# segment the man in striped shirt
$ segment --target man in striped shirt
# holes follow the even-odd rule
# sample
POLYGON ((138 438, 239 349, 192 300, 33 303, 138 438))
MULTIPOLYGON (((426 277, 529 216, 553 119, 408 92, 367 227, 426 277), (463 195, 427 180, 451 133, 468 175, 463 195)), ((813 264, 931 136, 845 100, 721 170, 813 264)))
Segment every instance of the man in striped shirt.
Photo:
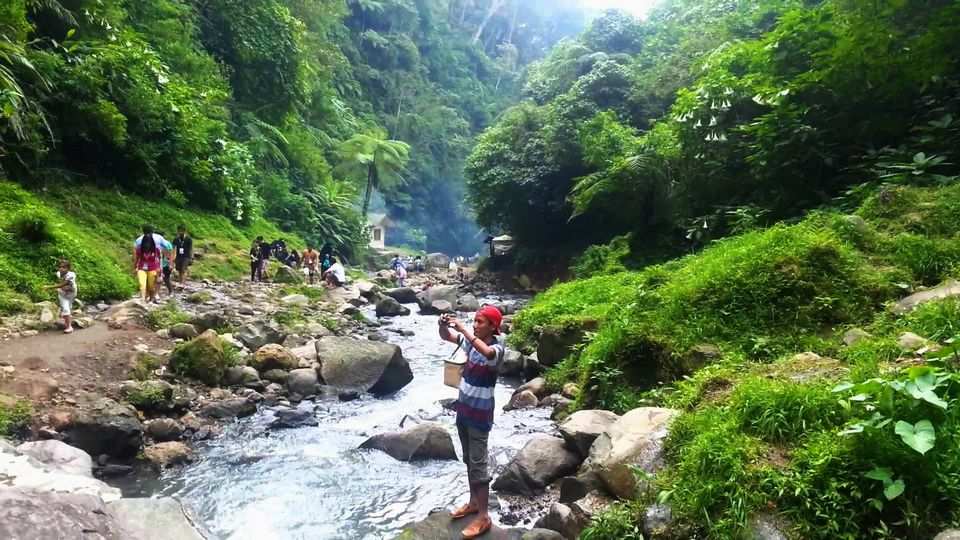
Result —
POLYGON ((476 313, 472 331, 468 330, 461 321, 449 315, 440 316, 439 334, 442 339, 457 344, 467 354, 467 362, 463 370, 456 407, 457 417, 456 422, 458 433, 463 449, 464 461, 467 466, 470 499, 468 503, 452 512, 450 517, 457 519, 475 513, 479 515, 462 533, 465 539, 475 538, 487 532, 492 524, 488 511, 489 482, 488 459, 488 437, 493 424, 494 408, 494 389, 505 350, 497 339, 502 318, 500 311, 494 306, 485 305, 476 313), (451 332, 451 328, 456 331, 458 336, 451 332))

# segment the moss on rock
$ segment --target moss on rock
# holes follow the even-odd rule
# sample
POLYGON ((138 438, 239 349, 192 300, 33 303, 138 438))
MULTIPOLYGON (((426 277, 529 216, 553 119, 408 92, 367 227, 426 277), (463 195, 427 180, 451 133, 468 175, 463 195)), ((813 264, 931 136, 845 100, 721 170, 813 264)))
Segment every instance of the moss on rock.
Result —
POLYGON ((219 385, 223 378, 226 368, 233 364, 232 357, 226 349, 230 345, 224 344, 215 331, 208 330, 196 338, 175 348, 171 356, 169 364, 174 373, 195 379, 211 386, 219 385))

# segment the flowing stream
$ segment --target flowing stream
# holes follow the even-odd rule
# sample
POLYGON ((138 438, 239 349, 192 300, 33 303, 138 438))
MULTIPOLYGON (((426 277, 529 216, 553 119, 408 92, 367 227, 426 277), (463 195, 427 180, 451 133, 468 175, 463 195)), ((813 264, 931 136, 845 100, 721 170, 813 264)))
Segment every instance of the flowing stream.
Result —
MULTIPOLYGON (((157 480, 126 488, 129 493, 175 496, 188 504, 211 533, 223 539, 373 539, 394 538, 404 524, 425 518, 431 509, 450 506, 467 500, 466 469, 460 461, 399 462, 382 452, 356 449, 368 436, 387 431, 396 431, 405 415, 446 424, 460 456, 453 413, 443 410, 438 400, 456 397, 456 390, 442 385, 442 362, 455 348, 437 337, 437 317, 418 315, 413 305, 414 315, 391 318, 388 327, 413 331, 412 337, 384 331, 389 341, 401 347, 414 373, 413 382, 394 395, 379 400, 369 396, 350 402, 331 401, 303 402, 300 407, 314 409, 320 426, 281 430, 268 430, 273 413, 269 407, 228 427, 222 436, 196 446, 198 460, 190 466, 166 472, 157 480)), ((519 381, 501 380, 497 388, 497 414, 490 442, 492 472, 502 465, 535 434, 553 430, 548 408, 503 412, 501 408, 519 381)))

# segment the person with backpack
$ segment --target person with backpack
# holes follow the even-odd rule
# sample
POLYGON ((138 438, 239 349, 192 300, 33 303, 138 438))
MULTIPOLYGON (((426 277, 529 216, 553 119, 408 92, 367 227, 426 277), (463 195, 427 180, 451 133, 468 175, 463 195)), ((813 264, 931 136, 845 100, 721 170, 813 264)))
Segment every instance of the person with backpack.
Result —
POLYGON ((144 227, 144 234, 135 242, 134 255, 134 271, 138 281, 141 300, 146 303, 151 299, 156 283, 157 275, 161 268, 161 251, 151 227, 144 227))

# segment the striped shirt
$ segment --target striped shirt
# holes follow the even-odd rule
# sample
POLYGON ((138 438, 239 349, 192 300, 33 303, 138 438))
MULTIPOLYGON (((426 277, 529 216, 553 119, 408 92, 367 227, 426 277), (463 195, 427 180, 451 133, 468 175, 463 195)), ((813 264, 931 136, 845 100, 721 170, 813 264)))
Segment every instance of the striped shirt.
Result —
POLYGON ((459 347, 467 354, 467 362, 463 370, 456 407, 457 417, 456 422, 483 431, 488 431, 492 429, 494 414, 494 388, 498 377, 499 367, 504 355, 504 346, 498 342, 490 346, 496 351, 493 359, 488 359, 461 336, 459 336, 459 347))

